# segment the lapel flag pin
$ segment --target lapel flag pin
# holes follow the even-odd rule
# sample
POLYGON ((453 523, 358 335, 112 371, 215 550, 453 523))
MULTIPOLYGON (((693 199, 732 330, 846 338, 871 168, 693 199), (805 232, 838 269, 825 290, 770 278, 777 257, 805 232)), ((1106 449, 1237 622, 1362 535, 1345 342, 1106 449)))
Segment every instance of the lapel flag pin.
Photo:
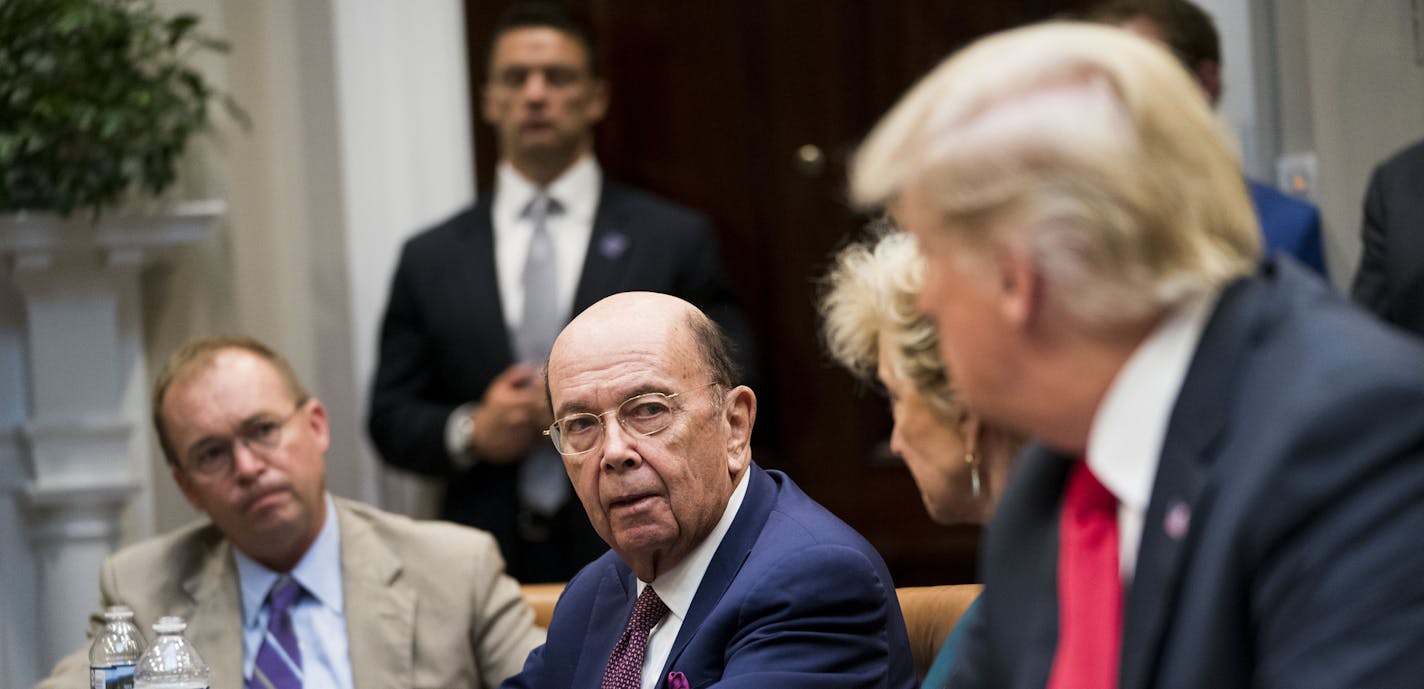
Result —
POLYGON ((1174 540, 1179 540, 1185 536, 1190 526, 1191 514, 1190 508, 1182 501, 1176 500, 1168 508, 1164 521, 1164 529, 1167 536, 1174 540))
POLYGON ((629 245, 629 238, 620 232, 615 231, 604 235, 599 243, 599 252, 605 259, 614 260, 620 257, 627 249, 629 245))

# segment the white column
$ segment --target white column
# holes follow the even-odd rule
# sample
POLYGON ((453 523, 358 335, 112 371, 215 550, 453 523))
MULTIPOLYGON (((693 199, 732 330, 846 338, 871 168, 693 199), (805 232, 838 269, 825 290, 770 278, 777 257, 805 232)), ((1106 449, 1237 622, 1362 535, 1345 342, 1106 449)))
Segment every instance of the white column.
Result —
MULTIPOLYGON (((163 218, 119 215, 96 223, 45 216, 10 216, 0 221, 0 252, 9 286, 21 305, 22 320, 5 322, 22 349, 22 380, 10 383, 24 399, 16 443, 24 478, 12 487, 34 557, 33 592, 39 613, 28 627, 37 638, 38 666, 44 669, 82 642, 88 614, 97 606, 96 572, 119 540, 119 525, 132 498, 146 489, 148 456, 142 400, 132 387, 145 385, 141 329, 134 318, 139 269, 158 252, 207 237, 222 204, 195 204, 163 218)), ((5 620, 7 636, 24 620, 5 620)))
POLYGON ((36 556, 39 609, 43 611, 38 628, 38 651, 40 667, 47 668, 82 643, 86 626, 84 622, 97 605, 97 572, 105 557, 115 549, 118 537, 117 521, 126 504, 139 490, 135 477, 122 484, 77 486, 61 488, 33 484, 25 499, 30 518, 30 539, 36 556))
POLYGON ((29 419, 20 427, 20 440, 31 477, 24 493, 31 542, 37 554, 40 607, 46 611, 39 628, 41 664, 51 663, 82 639, 82 621, 97 602, 92 574, 116 542, 119 514, 140 483, 126 454, 131 427, 121 415, 120 401, 117 312, 120 291, 134 278, 126 256, 107 257, 81 252, 47 250, 21 251, 14 258, 12 279, 19 288, 25 308, 25 338, 30 399, 29 419))

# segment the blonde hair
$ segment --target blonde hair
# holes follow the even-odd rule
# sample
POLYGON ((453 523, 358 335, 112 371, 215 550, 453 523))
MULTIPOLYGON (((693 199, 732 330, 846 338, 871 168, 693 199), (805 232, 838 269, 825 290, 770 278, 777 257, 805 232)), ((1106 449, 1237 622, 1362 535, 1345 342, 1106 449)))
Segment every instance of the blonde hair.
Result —
POLYGON ((1047 295, 1083 324, 1105 326, 1135 322, 1249 272, 1259 256, 1261 241, 1233 145, 1189 75, 1163 48, 1119 29, 1089 24, 1053 22, 992 35, 953 55, 917 84, 875 128, 853 160, 851 198, 864 207, 892 205, 912 186, 939 222, 925 232, 954 231, 959 240, 979 251, 1007 238, 1022 242, 1045 279, 1047 295))
POLYGON ((923 263, 912 236, 886 227, 877 227, 869 240, 849 245, 839 252, 824 282, 824 290, 818 305, 823 318, 823 334, 826 347, 833 359, 866 382, 875 381, 879 355, 880 334, 887 334, 893 347, 887 354, 891 366, 899 377, 910 382, 943 418, 950 419, 958 407, 951 390, 946 368, 938 354, 938 338, 934 325, 917 311, 915 303, 917 293, 923 281, 923 263))

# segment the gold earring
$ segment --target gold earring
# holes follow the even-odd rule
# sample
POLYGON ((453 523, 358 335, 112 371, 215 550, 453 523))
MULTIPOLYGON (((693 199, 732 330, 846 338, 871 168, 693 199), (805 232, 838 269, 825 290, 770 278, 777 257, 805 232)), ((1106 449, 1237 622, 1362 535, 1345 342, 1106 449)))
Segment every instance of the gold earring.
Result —
POLYGON ((981 496, 981 487, 979 465, 975 453, 971 450, 965 452, 964 459, 970 470, 970 475, 972 495, 977 499, 981 496))

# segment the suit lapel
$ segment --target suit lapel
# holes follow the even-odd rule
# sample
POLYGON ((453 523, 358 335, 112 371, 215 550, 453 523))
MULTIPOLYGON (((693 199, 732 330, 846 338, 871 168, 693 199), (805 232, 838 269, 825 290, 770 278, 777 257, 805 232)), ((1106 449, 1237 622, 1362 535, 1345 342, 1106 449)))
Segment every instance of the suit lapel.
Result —
POLYGON ((470 212, 470 222, 461 228, 457 236, 462 246, 458 253, 459 269, 449 271, 448 279, 455 283, 443 293, 451 295, 452 323, 479 324, 474 336, 479 342, 497 336, 507 350, 507 362, 515 361, 515 357, 500 294, 494 251, 494 238, 492 218, 492 195, 485 195, 470 212))
POLYGON ((1228 414, 1239 367, 1251 350, 1261 285, 1252 281, 1239 281, 1225 290, 1196 350, 1170 420, 1149 506, 1145 515, 1133 581, 1125 602, 1121 689, 1150 686, 1167 627, 1175 611, 1184 559, 1197 541, 1195 525, 1205 524, 1214 489, 1209 475, 1228 423, 1228 414))
POLYGON ((761 533, 775 501, 776 487, 773 479, 754 463, 749 466, 748 487, 739 511, 724 537, 702 578, 684 621, 670 651, 667 662, 660 673, 657 686, 661 686, 683 651, 700 629, 704 620, 715 608, 750 554, 761 533))
POLYGON ((591 611, 587 634, 577 644, 579 651, 574 669, 572 687, 596 687, 600 685, 613 649, 623 632, 636 600, 636 578, 626 566, 616 564, 608 567, 602 576, 591 611))
POLYGON ((212 671, 213 686, 226 685, 237 687, 243 686, 243 648, 241 603, 237 571, 230 544, 223 538, 204 544, 206 552, 196 574, 185 582, 184 588, 190 599, 181 603, 186 609, 163 612, 182 615, 190 624, 185 633, 212 671))
POLYGON ((992 585, 985 589, 981 615, 994 620, 992 636, 1004 635, 1010 640, 1003 648, 1025 649, 1008 657, 993 656, 994 661, 1003 665, 1007 676, 1029 677, 1028 682, 1014 686, 1046 686, 1056 651, 1059 617, 1057 576, 1059 547, 1059 523, 1064 490, 1069 469, 1076 458, 1036 444, 1028 446, 1016 461, 1015 474, 988 533, 985 580, 992 585))
POLYGON ((338 500, 337 511, 340 533, 344 607, 354 689, 399 689, 415 685, 413 658, 415 617, 417 593, 401 579, 402 565, 396 554, 385 545, 368 525, 338 500))
POLYGON ((623 193, 619 187, 605 178, 603 182, 590 240, 571 311, 570 317, 576 315, 602 297, 622 291, 623 277, 627 272, 634 239, 626 215, 623 211, 623 193))

